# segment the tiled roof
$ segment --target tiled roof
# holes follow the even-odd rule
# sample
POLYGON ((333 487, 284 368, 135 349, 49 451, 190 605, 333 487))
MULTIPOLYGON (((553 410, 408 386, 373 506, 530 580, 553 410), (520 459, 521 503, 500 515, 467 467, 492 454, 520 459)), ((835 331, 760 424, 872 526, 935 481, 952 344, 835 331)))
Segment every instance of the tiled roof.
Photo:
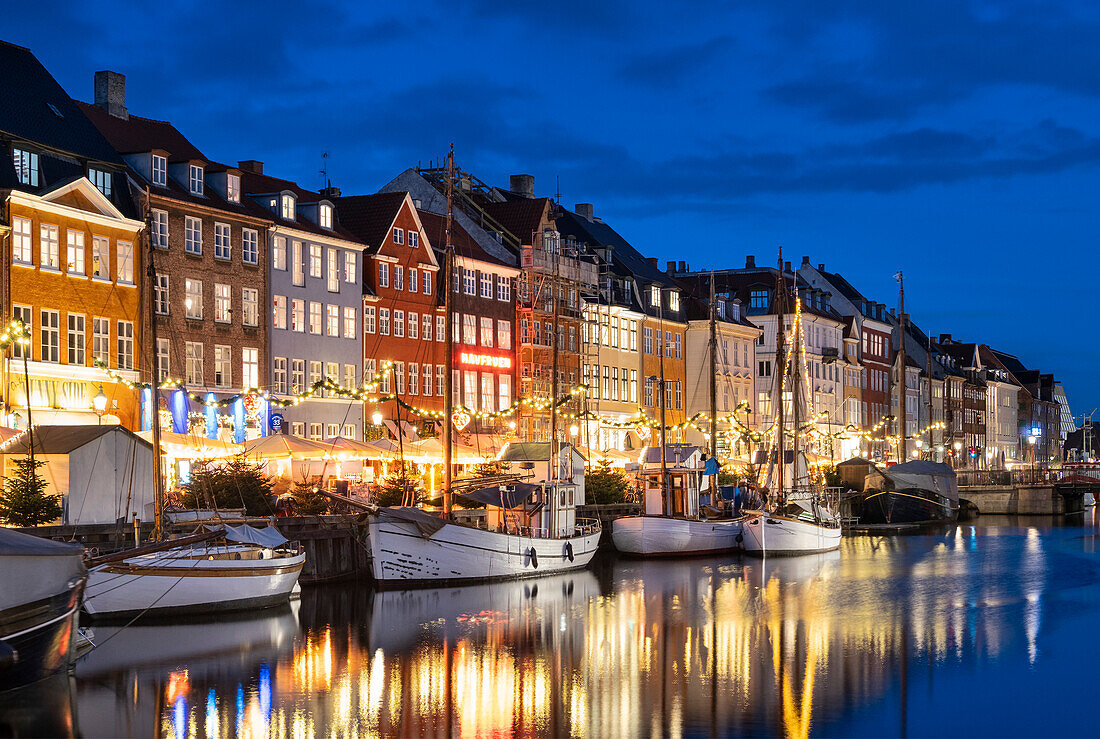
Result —
POLYGON ((367 245, 371 252, 377 251, 390 233, 390 229, 399 212, 407 194, 403 192, 386 193, 341 197, 334 200, 340 224, 354 234, 367 245))
POLYGON ((253 203, 255 212, 262 213, 264 217, 273 221, 301 231, 329 237, 334 237, 355 242, 363 242, 360 238, 342 224, 339 206, 336 210, 336 221, 330 231, 298 214, 294 221, 285 220, 276 212, 259 203, 259 196, 276 194, 286 190, 296 194, 299 206, 318 202, 324 199, 319 193, 302 188, 295 182, 246 170, 241 170, 242 188, 246 198, 253 203))
POLYGON ((486 213, 511 233, 522 244, 530 244, 534 232, 538 231, 542 223, 542 217, 548 207, 548 198, 520 198, 504 202, 486 203, 482 206, 486 213))
MULTIPOLYGON (((457 220, 452 220, 452 241, 456 256, 464 257, 496 265, 510 266, 496 257, 487 253, 460 224, 457 220)), ((442 255, 445 245, 445 216, 422 210, 417 211, 429 241, 438 253, 442 255)))
POLYGON ((81 110, 29 49, 0 41, 0 89, 4 89, 4 101, 0 108, 0 130, 12 136, 72 154, 78 157, 118 164, 122 163, 115 151, 83 114, 81 110))
POLYGON ((98 106, 83 102, 77 102, 87 117, 120 154, 129 154, 147 152, 158 149, 168 152, 168 162, 184 162, 194 160, 208 161, 205 155, 170 123, 131 115, 126 119, 114 116, 98 106))

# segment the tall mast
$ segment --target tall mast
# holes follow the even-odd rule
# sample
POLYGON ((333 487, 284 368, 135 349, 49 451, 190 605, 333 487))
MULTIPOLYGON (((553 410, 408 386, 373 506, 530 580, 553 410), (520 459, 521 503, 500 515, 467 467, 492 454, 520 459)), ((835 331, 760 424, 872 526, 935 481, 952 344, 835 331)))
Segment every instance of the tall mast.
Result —
POLYGON ((663 327, 663 288, 656 286, 658 293, 659 340, 657 344, 660 348, 659 357, 660 423, 660 443, 661 487, 663 506, 663 511, 670 516, 672 511, 668 490, 668 477, 666 452, 667 442, 666 411, 666 385, 664 363, 665 354, 667 350, 665 333, 663 327))
POLYGON ((154 478, 153 482, 154 502, 154 526, 153 539, 159 541, 163 536, 163 523, 164 481, 163 462, 161 456, 161 436, 159 406, 159 383, 157 358, 158 340, 155 299, 156 272, 154 261, 154 247, 151 235, 151 210, 149 189, 146 185, 144 208, 145 236, 147 256, 147 280, 150 332, 150 377, 152 412, 152 440, 154 460, 154 478))
POLYGON ((784 366, 784 355, 786 348, 785 333, 786 291, 782 257, 782 248, 780 245, 777 275, 776 306, 777 316, 775 377, 778 390, 776 399, 777 459, 776 494, 782 495, 784 480, 785 443, 784 432, 785 413, 783 388, 786 373, 784 366))
POLYGON ((905 341, 907 329, 907 321, 905 312, 903 275, 901 271, 897 271, 896 278, 899 284, 899 300, 900 304, 899 329, 900 338, 898 352, 899 373, 898 414, 898 424, 897 428, 899 443, 898 450, 898 463, 907 462, 907 455, 905 429, 906 423, 906 401, 907 389, 906 372, 907 360, 905 346, 905 341))
MULTIPOLYGON (((717 458, 717 404, 716 400, 717 384, 717 372, 716 351, 717 347, 716 326, 716 289, 714 281, 714 274, 712 269, 710 277, 709 353, 710 387, 710 453, 712 458, 717 458)), ((717 474, 712 481, 712 490, 716 491, 717 474)))
POLYGON ((450 519, 452 511, 451 485, 452 481, 452 417, 454 409, 453 400, 453 334, 454 328, 451 308, 454 266, 452 237, 454 164, 452 143, 448 154, 446 188, 445 248, 444 253, 445 270, 443 283, 444 287, 445 337, 444 410, 443 447, 444 468, 443 473, 443 516, 450 519))
POLYGON ((927 385, 927 410, 928 414, 927 431, 927 447, 930 460, 934 460, 933 447, 933 433, 932 429, 933 423, 932 360, 932 344, 930 334, 927 337, 926 367, 927 385))
POLYGON ((550 446, 552 465, 550 477, 551 481, 556 480, 558 476, 560 449, 557 436, 557 410, 559 359, 559 334, 558 327, 559 305, 558 283, 559 269, 559 244, 555 242, 553 235, 543 232, 544 247, 549 246, 554 267, 551 285, 552 312, 552 334, 551 339, 552 359, 551 398, 550 404, 551 442, 550 446), (549 243, 545 242, 549 237, 549 243))
POLYGON ((796 304, 795 311, 796 321, 794 327, 793 340, 787 350, 790 359, 792 406, 792 471, 790 483, 793 489, 799 482, 797 475, 797 457, 799 446, 800 433, 799 392, 803 389, 799 373, 802 356, 802 327, 800 298, 798 290, 798 274, 795 272, 792 295, 796 304))

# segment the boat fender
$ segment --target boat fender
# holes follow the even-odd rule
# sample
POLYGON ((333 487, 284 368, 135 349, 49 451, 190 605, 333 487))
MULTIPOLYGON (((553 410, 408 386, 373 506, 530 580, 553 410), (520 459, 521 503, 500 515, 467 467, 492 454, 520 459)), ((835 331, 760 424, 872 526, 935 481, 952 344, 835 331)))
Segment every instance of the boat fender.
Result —
POLYGON ((742 543, 744 540, 744 538, 742 533, 738 533, 735 539, 738 543, 742 543))
POLYGON ((4 671, 15 666, 19 661, 19 654, 15 647, 5 641, 0 640, 0 671, 4 671))
POLYGON ((530 561, 532 566, 537 569, 538 567, 537 554, 535 549, 532 546, 529 550, 530 557, 530 561))
POLYGON ((565 556, 570 562, 574 562, 574 556, 573 549, 571 543, 567 542, 565 546, 565 556))

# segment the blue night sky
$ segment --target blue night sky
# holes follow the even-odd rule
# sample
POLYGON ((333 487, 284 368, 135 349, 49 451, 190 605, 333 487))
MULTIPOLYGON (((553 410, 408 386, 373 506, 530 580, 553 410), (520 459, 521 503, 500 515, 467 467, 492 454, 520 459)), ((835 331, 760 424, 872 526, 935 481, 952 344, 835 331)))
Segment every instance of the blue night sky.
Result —
POLYGON ((328 151, 330 178, 348 194, 373 191, 407 167, 441 156, 453 140, 458 164, 490 182, 506 185, 509 173, 533 173, 539 195, 553 195, 557 176, 564 204, 587 202, 646 255, 687 260, 692 268, 743 265, 746 253, 773 264, 778 244, 795 263, 804 255, 844 274, 869 297, 896 306, 895 271, 906 273, 907 307, 923 329, 992 344, 1063 380, 1075 413, 1100 405, 1100 390, 1089 378, 1098 358, 1089 306, 1097 264, 1095 197, 1100 171, 1100 5, 1084 2, 760 2, 669 4, 577 1, 389 4, 311 4, 75 3, 48 4, 18 2, 5 9, 2 38, 32 48, 72 96, 89 100, 95 69, 125 72, 130 113, 171 121, 215 160, 261 159, 270 173, 320 187, 321 152, 328 151))

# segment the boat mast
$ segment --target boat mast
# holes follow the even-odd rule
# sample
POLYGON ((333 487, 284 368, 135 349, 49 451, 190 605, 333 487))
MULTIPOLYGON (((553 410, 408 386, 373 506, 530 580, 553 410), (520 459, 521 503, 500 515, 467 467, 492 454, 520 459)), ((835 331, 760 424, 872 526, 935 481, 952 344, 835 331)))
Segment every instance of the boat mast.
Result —
MULTIPOLYGON (((793 490, 799 483, 797 459, 800 433, 799 394, 802 388, 799 379, 799 372, 802 355, 801 349, 803 340, 802 333, 801 310, 800 306, 796 306, 795 311, 797 318, 794 327, 793 340, 787 349, 790 359, 792 398, 792 464, 790 484, 793 490)), ((799 276, 795 273, 792 295, 795 302, 799 304, 800 300, 797 283, 799 276)))
POLYGON ((443 475, 443 517, 450 520, 452 512, 451 486, 452 482, 452 417, 454 409, 453 400, 453 334, 454 328, 451 308, 454 266, 452 237, 454 164, 452 143, 448 153, 446 187, 445 247, 444 252, 445 269, 443 282, 444 288, 445 335, 444 410, 443 449, 444 466, 443 475))
POLYGON ((785 447, 784 431, 785 415, 783 387, 786 373, 784 365, 784 354, 786 350, 785 332, 786 292, 782 256, 782 248, 780 245, 777 274, 776 305, 777 324, 776 337, 776 385, 778 389, 776 403, 777 453, 775 499, 781 497, 784 484, 784 469, 785 447))
POLYGON ((932 349, 930 336, 926 336, 927 340, 926 365, 927 387, 928 385, 927 398, 927 410, 928 414, 927 431, 927 447, 930 460, 934 460, 933 445, 933 433, 932 429, 933 421, 932 362, 932 349))
POLYGON ((907 360, 905 346, 907 327, 907 321, 905 311, 903 273, 899 270, 895 276, 899 285, 899 301, 900 301, 898 362, 899 366, 898 379, 898 424, 897 428, 898 436, 898 463, 904 463, 907 459, 905 430, 906 418, 906 397, 907 393, 906 370, 907 360))
MULTIPOLYGON (((716 400, 717 384, 717 371, 716 352, 717 346, 715 309, 716 305, 716 290, 714 280, 714 274, 712 269, 710 276, 710 287, 709 346, 710 392, 710 453, 712 458, 717 459, 717 404, 716 400)), ((717 490, 717 472, 711 480, 712 497, 717 490)))
POLYGON ((153 482, 154 504, 154 526, 153 537, 154 541, 160 541, 163 537, 164 474, 161 450, 161 436, 159 406, 158 339, 155 298, 156 273, 154 261, 154 247, 151 232, 151 209, 149 189, 146 185, 144 205, 145 237, 147 257, 146 272, 147 276, 150 331, 150 376, 152 415, 152 440, 154 460, 154 477, 153 482))
POLYGON ((553 264, 552 280, 550 286, 553 312, 552 317, 552 334, 551 338, 552 358, 551 399, 550 404, 551 442, 550 447, 552 468, 550 472, 550 480, 555 481, 558 477, 558 468, 560 464, 560 447, 557 436, 557 411, 559 360, 559 335, 558 328, 559 306, 558 280, 559 274, 559 254, 555 252, 560 249, 560 244, 555 242, 552 234, 543 232, 544 248, 548 246, 553 264))
POLYGON ((660 393, 660 453, 661 475, 661 487, 663 511, 667 516, 673 514, 668 489, 668 478, 666 449, 667 445, 666 408, 666 396, 664 358, 667 350, 665 333, 663 326, 663 313, 664 291, 659 285, 652 288, 657 290, 658 298, 659 338, 657 344, 659 348, 659 381, 658 385, 660 393))

